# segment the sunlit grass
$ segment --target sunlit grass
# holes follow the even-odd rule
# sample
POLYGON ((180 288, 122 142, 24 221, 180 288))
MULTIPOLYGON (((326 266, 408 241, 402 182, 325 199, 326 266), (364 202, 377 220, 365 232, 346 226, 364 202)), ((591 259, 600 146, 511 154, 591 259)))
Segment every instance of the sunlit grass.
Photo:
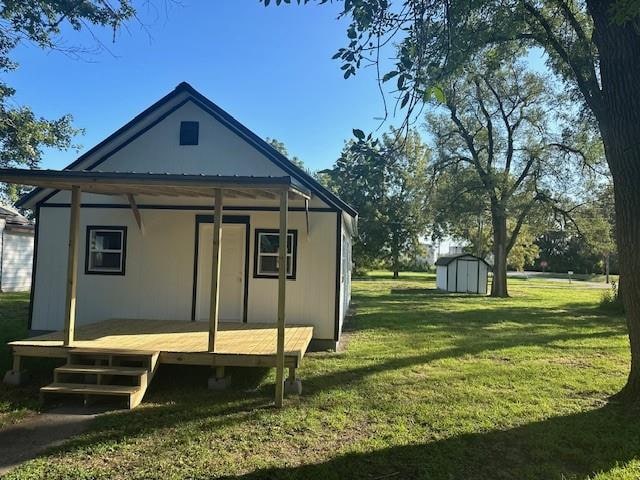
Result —
POLYGON ((624 384, 629 363, 628 345, 623 318, 604 314, 598 307, 600 289, 542 281, 510 280, 511 299, 435 293, 433 274, 402 274, 399 281, 378 272, 354 283, 355 315, 345 332, 346 352, 308 354, 300 370, 304 391, 300 398, 288 398, 284 410, 272 409, 273 373, 261 370, 234 370, 234 388, 222 394, 206 391, 207 369, 163 366, 143 404, 134 411, 113 413, 99 418, 92 430, 46 456, 25 464, 9 478, 184 478, 415 479, 584 479, 596 476, 599 480, 638 478, 640 459, 640 422, 637 410, 607 403, 607 398, 624 384))

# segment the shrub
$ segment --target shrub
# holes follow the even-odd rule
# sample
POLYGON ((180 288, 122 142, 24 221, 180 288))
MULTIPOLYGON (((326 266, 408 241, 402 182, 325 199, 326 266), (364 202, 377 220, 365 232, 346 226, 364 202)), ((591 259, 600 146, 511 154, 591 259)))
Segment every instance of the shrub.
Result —
POLYGON ((618 283, 612 280, 610 289, 604 291, 601 298, 600 303, 601 308, 612 311, 618 313, 624 313, 624 307, 620 296, 618 283))

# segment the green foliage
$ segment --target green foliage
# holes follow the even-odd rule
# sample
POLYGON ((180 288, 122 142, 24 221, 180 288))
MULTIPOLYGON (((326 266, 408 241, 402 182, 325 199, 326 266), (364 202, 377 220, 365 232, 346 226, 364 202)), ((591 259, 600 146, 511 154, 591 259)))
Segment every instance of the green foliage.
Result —
MULTIPOLYGON (((545 226, 543 214, 559 209, 559 199, 564 198, 567 203, 583 185, 573 174, 579 160, 566 152, 579 149, 577 145, 564 143, 575 137, 570 126, 562 123, 563 98, 543 76, 527 70, 522 61, 510 61, 511 52, 488 50, 478 57, 474 66, 461 69, 459 74, 443 84, 447 103, 427 116, 428 127, 434 138, 437 156, 433 171, 435 188, 434 201, 436 232, 468 240, 471 252, 483 257, 493 252, 496 272, 506 279, 506 266, 521 270, 537 256, 538 248, 533 241, 545 226), (563 195, 572 187, 571 196, 563 195)), ((602 157, 592 158, 592 153, 601 151, 594 146, 589 154, 584 154, 595 166, 602 157)))
POLYGON ((617 282, 613 281, 611 283, 610 289, 603 291, 600 301, 600 307, 606 310, 614 312, 620 314, 624 314, 624 305, 623 305, 619 290, 619 286, 617 282))
POLYGON ((357 140, 346 143, 341 156, 332 168, 321 173, 324 182, 359 212, 359 237, 354 243, 354 262, 358 268, 371 265, 377 261, 386 261, 396 272, 400 267, 400 256, 409 253, 417 245, 420 235, 424 234, 427 226, 426 204, 427 194, 427 167, 430 153, 415 130, 404 133, 393 129, 379 140, 367 137, 359 130, 353 130, 357 140))
MULTIPOLYGON (((30 42, 44 49, 64 50, 73 54, 73 49, 64 48, 59 45, 59 37, 62 25, 67 24, 77 31, 89 25, 106 26, 116 31, 123 23, 134 15, 134 10, 129 1, 121 0, 114 6, 100 0, 75 1, 42 0, 37 2, 4 1, 0 7, 0 71, 6 74, 18 66, 11 56, 13 49, 21 42, 30 42)), ((72 147, 72 138, 82 131, 72 127, 72 118, 69 114, 53 120, 37 116, 28 106, 16 106, 13 97, 16 91, 4 82, 0 82, 0 168, 23 166, 30 168, 36 168, 41 160, 44 148, 66 149, 72 147)), ((5 201, 15 200, 16 191, 3 186, 0 189, 0 197, 5 201)))
POLYGON ((305 166, 303 161, 299 157, 290 155, 284 143, 274 138, 267 137, 266 142, 268 143, 280 153, 283 155, 293 163, 300 168, 308 172, 308 170, 305 166))
POLYGON ((566 218, 548 218, 545 231, 535 240, 540 250, 540 254, 537 264, 541 261, 548 262, 545 270, 560 272, 573 271, 583 273, 605 273, 605 264, 608 258, 613 261, 611 270, 615 272, 619 269, 615 263, 617 252, 615 241, 615 217, 613 205, 613 190, 611 184, 607 182, 604 186, 594 187, 595 191, 589 192, 584 202, 574 207, 566 218))

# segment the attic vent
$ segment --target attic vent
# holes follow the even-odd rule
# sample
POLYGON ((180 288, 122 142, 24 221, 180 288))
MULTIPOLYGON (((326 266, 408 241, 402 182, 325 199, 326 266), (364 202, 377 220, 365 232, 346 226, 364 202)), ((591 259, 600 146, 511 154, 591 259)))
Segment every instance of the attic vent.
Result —
POLYGON ((199 122, 195 121, 182 121, 180 125, 180 145, 198 145, 199 135, 199 122))

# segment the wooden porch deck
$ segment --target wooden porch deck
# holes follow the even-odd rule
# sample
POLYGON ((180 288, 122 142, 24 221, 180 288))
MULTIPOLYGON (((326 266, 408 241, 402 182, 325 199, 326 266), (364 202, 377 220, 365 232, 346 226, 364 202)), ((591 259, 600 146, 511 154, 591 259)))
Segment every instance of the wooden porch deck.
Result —
MULTIPOLYGON (((125 319, 112 319, 76 327, 75 340, 71 346, 63 346, 63 332, 59 331, 9 343, 14 355, 24 357, 66 358, 71 353, 78 352, 147 354, 158 353, 158 363, 215 366, 247 366, 276 367, 276 346, 277 328, 275 324, 241 323, 219 323, 217 335, 217 348, 215 353, 208 352, 208 322, 125 319)), ((292 325, 285 328, 285 367, 297 368, 308 347, 313 335, 313 326, 292 325)))

